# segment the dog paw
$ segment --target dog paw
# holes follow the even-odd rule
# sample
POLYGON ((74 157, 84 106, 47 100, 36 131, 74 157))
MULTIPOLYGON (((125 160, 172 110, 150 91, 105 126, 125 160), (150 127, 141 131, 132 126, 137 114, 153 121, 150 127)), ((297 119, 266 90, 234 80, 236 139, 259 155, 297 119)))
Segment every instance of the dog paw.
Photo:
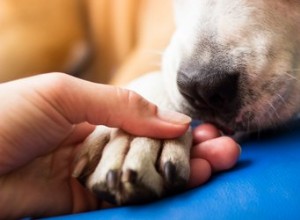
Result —
POLYGON ((138 204, 148 202, 167 194, 175 193, 184 189, 189 178, 190 171, 189 164, 189 157, 191 142, 191 132, 189 131, 181 137, 176 139, 164 140, 153 139, 144 137, 136 137, 128 134, 121 130, 108 128, 103 126, 99 126, 92 135, 90 135, 80 148, 73 174, 77 177, 94 193, 101 199, 117 205, 132 204, 138 204))

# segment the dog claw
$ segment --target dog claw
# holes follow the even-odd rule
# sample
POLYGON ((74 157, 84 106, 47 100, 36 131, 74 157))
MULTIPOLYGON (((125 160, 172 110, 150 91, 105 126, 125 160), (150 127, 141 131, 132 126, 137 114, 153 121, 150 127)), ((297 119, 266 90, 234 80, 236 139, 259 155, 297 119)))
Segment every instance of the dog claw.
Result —
POLYGON ((92 187, 92 192, 100 199, 108 202, 112 204, 117 204, 117 202, 115 196, 109 192, 104 190, 102 190, 101 191, 103 184, 97 184, 92 187))
POLYGON ((80 179, 84 177, 84 183, 90 191, 92 191, 99 200, 103 200, 115 205, 126 205, 147 203, 157 199, 165 195, 172 194, 184 188, 189 175, 188 163, 189 149, 185 149, 185 139, 165 140, 163 144, 160 140, 141 137, 134 137, 131 141, 131 136, 118 130, 111 130, 110 142, 99 145, 93 142, 89 151, 81 153, 74 170, 73 175, 80 179), (96 152, 96 156, 88 156, 92 154, 96 152))
POLYGON ((171 162, 169 161, 165 163, 163 170, 165 178, 165 180, 169 183, 173 183, 176 178, 176 168, 174 164, 171 162))
POLYGON ((114 170, 111 170, 107 173, 106 178, 107 186, 109 190, 116 190, 118 189, 119 181, 119 177, 118 172, 114 170))
POLYGON ((177 169, 175 165, 171 162, 169 161, 167 162, 166 162, 163 168, 163 170, 166 182, 167 183, 168 193, 172 194, 175 193, 182 191, 185 187, 188 181, 178 175, 177 169))
POLYGON ((128 182, 132 184, 135 184, 137 180, 137 176, 138 176, 137 172, 131 169, 128 169, 123 173, 122 178, 122 182, 128 182))

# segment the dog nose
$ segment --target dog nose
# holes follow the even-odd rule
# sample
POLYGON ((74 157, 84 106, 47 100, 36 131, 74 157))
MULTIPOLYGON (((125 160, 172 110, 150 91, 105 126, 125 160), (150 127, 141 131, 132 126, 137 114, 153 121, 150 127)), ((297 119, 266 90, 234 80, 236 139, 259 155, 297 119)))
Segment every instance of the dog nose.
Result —
POLYGON ((209 108, 220 111, 233 111, 237 105, 238 93, 238 84, 240 73, 238 72, 221 72, 209 74, 201 75, 202 74, 193 75, 183 72, 178 72, 177 82, 179 90, 187 99, 193 106, 203 108, 209 108))

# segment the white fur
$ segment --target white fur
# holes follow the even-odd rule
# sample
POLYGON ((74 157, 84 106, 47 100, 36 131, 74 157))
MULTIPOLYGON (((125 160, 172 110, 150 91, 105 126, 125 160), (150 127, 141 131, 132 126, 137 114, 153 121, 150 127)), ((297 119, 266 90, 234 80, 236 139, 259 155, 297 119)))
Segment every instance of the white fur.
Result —
POLYGON ((195 110, 189 105, 178 91, 176 80, 180 64, 184 60, 193 60, 201 65, 208 63, 213 56, 211 48, 215 46, 221 48, 221 52, 235 61, 234 65, 238 66, 242 63, 245 68, 244 77, 249 79, 243 89, 242 99, 246 103, 233 121, 226 125, 218 117, 214 118, 217 123, 234 128, 238 124, 243 124, 243 129, 247 131, 247 125, 257 130, 285 122, 300 111, 300 5, 300 1, 272 0, 190 0, 186 1, 180 0, 175 0, 175 11, 177 28, 163 58, 163 73, 165 78, 167 91, 178 110, 192 115, 195 110), (245 113, 254 112, 254 120, 242 123, 245 118, 245 113), (273 92, 268 93, 263 89, 265 83, 274 84, 273 92), (254 91, 257 100, 250 100, 249 89, 254 91))
MULTIPOLYGON (((163 108, 184 112, 192 116, 197 110, 192 107, 179 92, 176 81, 179 68, 182 61, 188 62, 192 61, 195 67, 204 63, 208 64, 215 55, 213 48, 217 47, 222 55, 231 57, 233 67, 243 65, 244 69, 242 73, 242 92, 240 97, 244 104, 232 121, 226 124, 216 115, 214 119, 216 123, 229 127, 239 126, 243 130, 261 129, 276 124, 283 123, 298 113, 300 109, 300 64, 299 60, 300 48, 300 2, 296 0, 175 0, 175 17, 177 28, 163 58, 163 74, 155 73, 143 77, 133 82, 129 87, 163 108), (249 114, 253 114, 251 120, 249 114)), ((104 192, 113 197, 118 204, 136 202, 136 197, 147 199, 144 195, 162 196, 168 187, 175 187, 166 179, 165 166, 169 161, 176 166, 177 177, 187 181, 189 174, 189 152, 192 140, 190 131, 181 137, 173 140, 157 140, 138 137, 134 137, 121 131, 100 126, 83 145, 75 170, 75 176, 85 175, 84 165, 95 170, 87 177, 87 185, 93 192, 104 192), (109 187, 107 174, 112 170, 118 173, 117 188, 109 187), (125 174, 129 170, 137 171, 137 182, 131 183, 125 174), (95 168, 92 162, 96 157, 99 161, 95 168)), ((206 118, 205 114, 200 117, 206 118)))

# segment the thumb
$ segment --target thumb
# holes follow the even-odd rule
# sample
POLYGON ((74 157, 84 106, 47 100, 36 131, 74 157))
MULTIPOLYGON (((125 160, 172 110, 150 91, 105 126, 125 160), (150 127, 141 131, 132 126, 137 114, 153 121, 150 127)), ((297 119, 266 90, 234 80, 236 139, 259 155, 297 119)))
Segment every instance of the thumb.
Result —
POLYGON ((57 73, 40 75, 40 80, 38 88, 43 95, 68 121, 74 124, 87 121, 92 124, 98 125, 100 124, 123 129, 128 132, 136 135, 160 138, 173 138, 179 136, 185 132, 189 126, 191 119, 187 116, 177 112, 162 110, 139 95, 135 92, 117 87, 94 83, 79 79, 65 74, 57 73))

